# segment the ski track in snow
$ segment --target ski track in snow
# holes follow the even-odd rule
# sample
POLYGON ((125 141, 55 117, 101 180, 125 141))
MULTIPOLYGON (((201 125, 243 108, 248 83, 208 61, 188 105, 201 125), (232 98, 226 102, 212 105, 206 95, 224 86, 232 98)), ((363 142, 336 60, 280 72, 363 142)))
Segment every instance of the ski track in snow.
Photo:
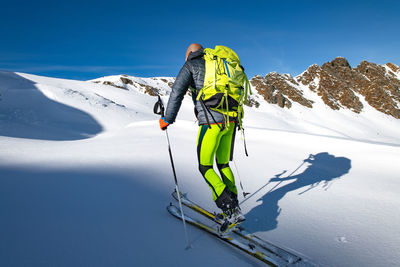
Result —
MULTIPOLYGON (((186 251, 182 224, 167 213, 165 208, 172 199, 170 195, 174 185, 164 132, 159 131, 157 117, 151 112, 156 98, 143 94, 140 88, 126 90, 99 84, 0 71, 0 262, 2 266, 263 266, 259 261, 254 260, 208 235, 189 226, 189 232, 193 248, 186 251)), ((288 111, 262 102, 259 109, 246 108, 245 125, 249 158, 244 155, 243 143, 238 132, 235 147, 235 161, 238 169, 232 164, 234 174, 239 173, 245 190, 253 193, 249 199, 240 198, 247 221, 243 224, 247 230, 310 259, 320 266, 400 266, 397 255, 400 244, 400 204, 398 175, 400 168, 396 162, 400 157, 399 121, 369 109, 360 114, 353 114, 348 111, 332 111, 316 103, 314 111, 297 105, 288 111)), ((195 201, 210 210, 215 210, 210 191, 197 169, 196 142, 198 127, 193 118, 193 108, 190 96, 185 96, 177 122, 168 129, 180 187, 195 201)), ((166 84, 155 79, 137 78, 143 84, 161 88, 163 92, 170 92, 166 84)))

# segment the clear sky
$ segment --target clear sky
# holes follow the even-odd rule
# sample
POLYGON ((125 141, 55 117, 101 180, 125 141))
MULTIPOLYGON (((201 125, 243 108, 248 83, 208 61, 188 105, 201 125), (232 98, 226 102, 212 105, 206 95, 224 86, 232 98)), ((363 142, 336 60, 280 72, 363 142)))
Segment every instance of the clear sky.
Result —
POLYGON ((85 80, 113 74, 125 74, 144 77, 159 76, 175 76, 184 62, 186 47, 193 42, 201 43, 205 47, 213 47, 218 44, 229 46, 237 52, 250 77, 256 74, 264 75, 272 71, 297 75, 314 63, 321 64, 340 56, 346 57, 354 68, 363 60, 381 64, 392 62, 400 66, 400 0, 362 1, 316 1, 310 0, 276 1, 260 0, 234 1, 176 1, 172 0, 156 1, 86 1, 82 0, 48 1, 0 0, 0 69, 55 77, 85 80))

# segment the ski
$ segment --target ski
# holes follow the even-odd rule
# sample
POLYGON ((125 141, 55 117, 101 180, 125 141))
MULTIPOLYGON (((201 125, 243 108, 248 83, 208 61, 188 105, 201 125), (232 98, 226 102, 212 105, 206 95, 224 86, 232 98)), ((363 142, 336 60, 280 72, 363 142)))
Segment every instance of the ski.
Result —
MULTIPOLYGON (((286 264, 294 264, 294 266, 315 266, 306 260, 296 255, 295 254, 273 244, 253 234, 247 232, 241 225, 232 230, 232 233, 264 249, 280 258, 286 262, 286 264)), ((201 207, 189 199, 186 194, 181 194, 181 200, 183 205, 197 212, 220 225, 224 222, 223 221, 219 214, 212 213, 201 207)), ((178 198, 176 191, 172 192, 172 196, 176 199, 178 198)))
POLYGON ((219 233, 222 235, 226 234, 238 228, 241 222, 234 222, 232 223, 228 220, 221 219, 224 221, 221 223, 219 223, 219 233))
MULTIPOLYGON (((280 258, 259 246, 256 245, 244 239, 242 239, 238 236, 234 236, 230 234, 224 235, 219 234, 218 230, 185 214, 185 220, 187 223, 207 232, 221 240, 229 244, 251 256, 271 266, 298 266, 296 265, 289 265, 284 261, 280 258)), ((178 219, 182 221, 181 213, 179 209, 171 203, 167 208, 168 212, 178 219)))

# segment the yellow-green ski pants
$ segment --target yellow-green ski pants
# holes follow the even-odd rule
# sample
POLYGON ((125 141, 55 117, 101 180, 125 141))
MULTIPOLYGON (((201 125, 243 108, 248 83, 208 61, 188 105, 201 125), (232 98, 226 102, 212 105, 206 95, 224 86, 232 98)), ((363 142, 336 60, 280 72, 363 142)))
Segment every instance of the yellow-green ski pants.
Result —
POLYGON ((226 186, 237 195, 237 189, 235 185, 235 180, 231 169, 229 166, 229 162, 233 149, 232 145, 234 141, 235 131, 235 123, 230 123, 221 131, 222 124, 211 124, 211 128, 209 125, 201 125, 199 129, 197 145, 197 150, 199 165, 199 169, 205 180, 211 189, 212 191, 214 201, 218 198, 225 188, 226 186), (215 157, 220 176, 218 176, 213 167, 214 159, 215 157))

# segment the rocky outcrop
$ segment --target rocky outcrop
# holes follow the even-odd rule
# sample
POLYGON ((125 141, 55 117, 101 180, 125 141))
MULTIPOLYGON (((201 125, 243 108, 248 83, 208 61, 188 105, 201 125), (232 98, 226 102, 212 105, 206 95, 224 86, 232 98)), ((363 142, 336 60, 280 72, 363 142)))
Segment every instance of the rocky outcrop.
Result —
POLYGON ((295 87, 299 85, 294 78, 287 74, 279 74, 275 72, 267 74, 264 78, 260 76, 255 76, 250 82, 253 87, 259 92, 268 103, 276 104, 283 108, 286 107, 290 109, 292 105, 292 101, 299 103, 304 106, 311 108, 313 101, 304 98, 302 92, 295 87))
POLYGON ((133 81, 129 79, 124 77, 120 77, 120 81, 121 79, 122 83, 127 84, 133 85, 133 81))
POLYGON ((290 108, 294 101, 306 107, 312 108, 314 102, 304 97, 303 92, 308 89, 312 92, 317 94, 327 106, 334 110, 347 109, 359 114, 364 108, 361 98, 365 99, 366 102, 377 110, 393 117, 400 118, 400 67, 392 63, 389 63, 383 66, 365 61, 361 62, 356 68, 352 68, 347 60, 343 57, 339 57, 320 66, 315 64, 311 66, 299 76, 293 77, 287 74, 269 73, 265 77, 257 76, 251 79, 251 83, 262 97, 269 103, 278 105, 283 108, 290 108))
POLYGON ((173 85, 173 82, 166 80, 168 79, 163 78, 159 79, 165 83, 167 83, 167 84, 171 89, 173 85))
POLYGON ((114 84, 113 82, 109 81, 104 81, 103 84, 113 86, 121 89, 125 89, 126 91, 126 88, 122 86, 114 84))
POLYGON ((136 83, 145 90, 144 91, 144 92, 152 96, 157 96, 159 93, 159 89, 156 88, 149 85, 142 84, 140 83, 136 83))
POLYGON ((321 67, 318 74, 319 84, 315 89, 317 93, 321 97, 325 104, 333 109, 337 110, 341 108, 346 108, 352 110, 353 112, 360 113, 363 108, 363 105, 358 97, 354 94, 353 88, 354 80, 362 77, 353 70, 346 59, 339 57, 332 61, 324 64, 321 67))
MULTIPOLYGON (((400 118, 400 80, 393 74, 396 72, 388 72, 385 67, 364 61, 355 69, 360 73, 369 81, 364 83, 360 86, 355 88, 360 94, 364 96, 369 105, 382 112, 396 118, 400 118)), ((399 67, 393 64, 387 65, 389 69, 398 71, 399 67)))

